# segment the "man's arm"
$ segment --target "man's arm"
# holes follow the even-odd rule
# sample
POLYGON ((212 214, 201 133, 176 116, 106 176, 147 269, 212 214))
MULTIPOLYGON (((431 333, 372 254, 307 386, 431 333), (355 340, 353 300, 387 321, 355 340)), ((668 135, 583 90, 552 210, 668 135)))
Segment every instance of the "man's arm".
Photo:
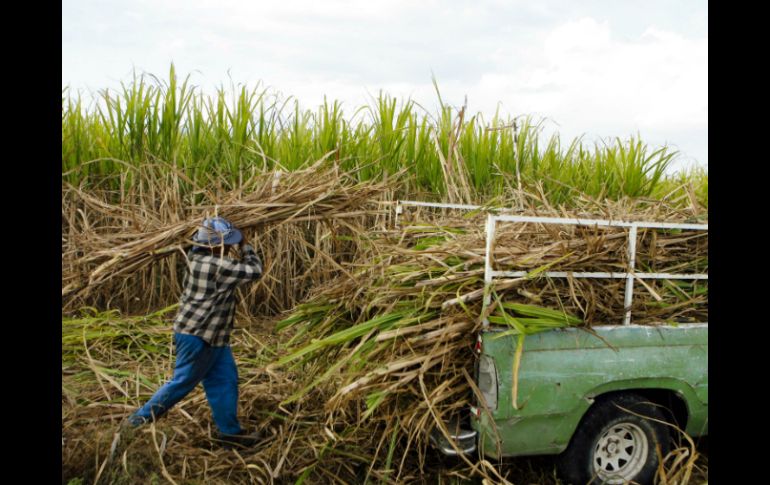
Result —
POLYGON ((223 258, 220 263, 219 274, 220 282, 228 286, 232 285, 256 280, 261 277, 263 269, 261 260, 250 245, 246 244, 241 247, 241 251, 243 255, 242 260, 238 262, 223 258))

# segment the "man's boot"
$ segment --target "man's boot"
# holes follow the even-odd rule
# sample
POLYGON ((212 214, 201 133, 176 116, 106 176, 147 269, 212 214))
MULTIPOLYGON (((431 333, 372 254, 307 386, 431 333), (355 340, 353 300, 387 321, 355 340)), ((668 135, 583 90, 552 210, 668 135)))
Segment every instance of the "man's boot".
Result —
POLYGON ((258 431, 251 433, 247 433, 244 429, 238 434, 233 435, 231 434, 217 433, 215 440, 221 443, 223 447, 227 449, 238 448, 252 448, 260 441, 263 436, 262 432, 258 431))

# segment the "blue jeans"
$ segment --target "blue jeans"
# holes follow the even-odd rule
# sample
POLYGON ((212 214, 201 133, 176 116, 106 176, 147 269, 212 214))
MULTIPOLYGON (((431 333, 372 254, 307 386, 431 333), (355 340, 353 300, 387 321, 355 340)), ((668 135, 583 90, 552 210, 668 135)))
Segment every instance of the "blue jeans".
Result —
POLYGON ((226 434, 238 434, 241 430, 237 417, 238 387, 238 377, 236 365, 229 346, 221 347, 213 347, 197 336, 175 333, 176 363, 172 379, 159 389, 150 400, 129 418, 129 422, 135 425, 155 420, 160 417, 192 391, 201 380, 212 412, 213 419, 220 432, 226 434))

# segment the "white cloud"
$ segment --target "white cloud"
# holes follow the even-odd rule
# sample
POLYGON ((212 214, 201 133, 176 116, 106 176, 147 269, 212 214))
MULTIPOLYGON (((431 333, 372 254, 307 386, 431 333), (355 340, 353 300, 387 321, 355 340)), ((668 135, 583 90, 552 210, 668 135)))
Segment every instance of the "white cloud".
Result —
POLYGON ((577 21, 569 22, 558 27, 549 34, 545 42, 545 52, 552 60, 565 61, 570 61, 575 53, 590 56, 601 54, 610 42, 610 29, 607 22, 599 23, 592 18, 583 18, 577 21))
MULTIPOLYGON (((512 53, 509 65, 516 67, 485 74, 468 90, 473 104, 486 111, 491 111, 500 100, 511 113, 534 113, 551 118, 560 124, 559 131, 566 136, 576 136, 586 132, 590 137, 625 136, 638 132, 652 135, 656 144, 677 143, 677 136, 694 132, 702 132, 702 146, 689 155, 707 163, 708 89, 708 39, 689 39, 675 33, 650 28, 635 39, 621 41, 614 38, 611 24, 590 18, 583 18, 560 25, 552 30, 541 45, 529 46, 530 58, 540 57, 540 61, 528 66, 516 66, 512 53)), ((499 66, 507 65, 504 58, 498 58, 499 66)))

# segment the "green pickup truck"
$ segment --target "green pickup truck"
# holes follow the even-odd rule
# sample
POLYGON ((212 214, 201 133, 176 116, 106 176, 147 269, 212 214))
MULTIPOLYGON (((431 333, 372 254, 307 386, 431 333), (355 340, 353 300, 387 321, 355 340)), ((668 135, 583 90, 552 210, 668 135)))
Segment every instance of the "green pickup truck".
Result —
MULTIPOLYGON (((517 347, 514 335, 499 333, 510 328, 495 329, 487 319, 477 341, 476 384, 482 396, 471 411, 470 424, 460 422, 447 423, 448 435, 436 427, 430 434, 431 442, 447 455, 478 452, 492 458, 531 455, 558 454, 560 474, 573 485, 592 483, 651 483, 659 463, 659 456, 665 456, 679 428, 692 436, 708 435, 708 323, 643 326, 631 324, 634 281, 647 279, 680 280, 708 280, 708 274, 642 273, 635 268, 639 230, 699 231, 707 234, 708 224, 542 217, 487 213, 484 282, 491 289, 495 279, 529 277, 528 271, 495 270, 494 252, 497 223, 616 228, 624 230, 628 239, 625 269, 622 273, 546 271, 540 275, 555 278, 582 278, 625 279, 624 319, 618 325, 556 330, 526 336, 518 371, 518 386, 514 403, 514 359, 517 347)), ((398 201, 395 220, 408 206, 436 210, 483 211, 481 206, 411 201, 398 201)), ((485 291, 485 308, 490 302, 490 292, 485 291)))
POLYGON ((708 324, 702 323, 671 326, 620 325, 595 327, 590 331, 572 328, 541 333, 526 338, 519 368, 516 407, 513 401, 513 363, 516 345, 513 335, 494 338, 502 329, 489 328, 478 335, 476 381, 484 399, 471 410, 470 427, 449 426, 453 444, 444 435, 436 431, 431 437, 435 445, 447 455, 477 452, 488 457, 559 454, 559 471, 572 484, 603 483, 651 482, 659 461, 657 447, 664 457, 677 430, 669 422, 695 437, 708 434, 708 324))

